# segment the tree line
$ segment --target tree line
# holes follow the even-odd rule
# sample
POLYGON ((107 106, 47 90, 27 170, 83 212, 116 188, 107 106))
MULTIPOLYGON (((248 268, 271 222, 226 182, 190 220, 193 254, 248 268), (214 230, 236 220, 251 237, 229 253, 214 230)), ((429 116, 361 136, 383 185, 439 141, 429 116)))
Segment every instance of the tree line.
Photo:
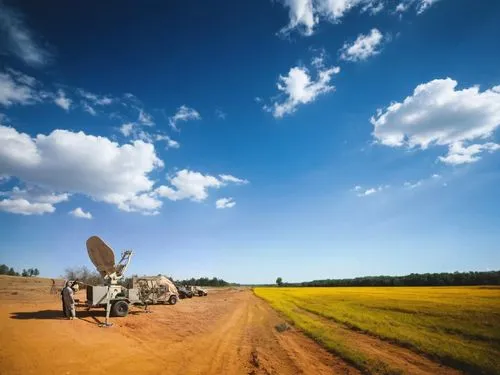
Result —
POLYGON ((371 276, 342 279, 331 279, 315 280, 307 282, 295 283, 283 283, 280 277, 277 281, 278 286, 294 286, 317 287, 350 286, 463 286, 486 285, 500 285, 500 271, 485 271, 483 272, 464 272, 442 273, 428 273, 420 274, 414 273, 403 276, 371 276))
MULTIPOLYGON (((89 270, 86 266, 81 267, 70 267, 66 268, 64 273, 63 278, 67 280, 77 280, 83 284, 92 285, 97 285, 102 284, 104 280, 98 272, 89 270)), ((206 277, 186 279, 184 280, 175 280, 171 277, 167 277, 176 284, 204 286, 226 286, 237 285, 215 277, 211 278, 206 277)), ((132 277, 138 277, 138 275, 131 275, 131 276, 123 279, 121 284, 125 286, 131 285, 132 277)))
POLYGON ((15 271, 13 267, 10 267, 4 264, 0 264, 0 275, 19 276, 28 277, 39 276, 40 273, 38 269, 36 268, 23 269, 21 273, 15 271))
POLYGON ((205 286, 221 287, 222 286, 237 286, 240 284, 230 283, 222 279, 218 279, 217 277, 210 278, 206 277, 202 277, 200 278, 194 278, 182 280, 178 280, 172 281, 176 284, 188 285, 205 286))

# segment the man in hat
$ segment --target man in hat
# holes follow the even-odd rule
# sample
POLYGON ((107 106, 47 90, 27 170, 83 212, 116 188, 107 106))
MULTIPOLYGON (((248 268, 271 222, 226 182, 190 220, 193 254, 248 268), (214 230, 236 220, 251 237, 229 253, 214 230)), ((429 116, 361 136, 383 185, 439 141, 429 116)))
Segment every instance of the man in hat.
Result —
POLYGON ((74 296, 74 292, 71 286, 71 282, 67 281, 61 293, 62 299, 63 308, 63 312, 65 317, 71 320, 75 319, 76 315, 75 306, 74 296))

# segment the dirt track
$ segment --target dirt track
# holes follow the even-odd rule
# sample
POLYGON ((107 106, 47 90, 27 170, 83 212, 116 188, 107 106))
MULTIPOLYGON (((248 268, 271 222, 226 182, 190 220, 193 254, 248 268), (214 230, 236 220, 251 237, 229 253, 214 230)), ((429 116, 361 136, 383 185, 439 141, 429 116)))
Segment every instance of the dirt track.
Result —
MULTIPOLYGON (((357 370, 293 328, 281 333, 274 328, 285 321, 277 313, 248 289, 228 289, 210 290, 208 296, 182 300, 176 306, 164 305, 151 306, 152 313, 148 314, 135 307, 126 318, 112 318, 114 326, 108 329, 97 327, 104 319, 104 311, 77 309, 78 321, 62 320, 59 296, 49 294, 51 283, 49 279, 30 279, 0 276, 0 374, 148 374, 312 374, 360 374, 357 370)), ((344 336, 352 338, 367 355, 374 355, 401 373, 416 374, 459 374, 454 370, 444 367, 408 350, 360 333, 352 331, 328 321, 329 329, 344 330, 344 336)), ((84 293, 80 292, 76 296, 84 300, 84 293)))
POLYGON ((50 281, 45 279, 33 280, 0 277, 0 374, 107 374, 113 373, 156 374, 354 374, 359 372, 330 354, 310 339, 293 330, 278 333, 274 325, 284 322, 267 304, 256 297, 247 289, 235 289, 212 291, 209 296, 180 301, 176 306, 160 305, 151 307, 152 313, 147 314, 138 309, 125 318, 113 318, 114 326, 109 329, 98 328, 97 323, 104 320, 103 311, 78 311, 79 320, 71 321, 61 319, 59 297, 49 294, 50 281))

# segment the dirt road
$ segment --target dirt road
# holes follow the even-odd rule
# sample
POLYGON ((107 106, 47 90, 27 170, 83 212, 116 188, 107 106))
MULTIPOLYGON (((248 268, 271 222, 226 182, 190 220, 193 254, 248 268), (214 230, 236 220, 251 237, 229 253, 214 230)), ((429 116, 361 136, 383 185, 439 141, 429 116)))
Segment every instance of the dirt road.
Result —
POLYGON ((231 289, 211 291, 209 295, 181 301, 175 306, 161 305, 151 307, 152 313, 147 314, 135 308, 127 318, 113 318, 114 327, 107 329, 96 325, 105 318, 102 310, 85 311, 81 309, 77 312, 80 319, 71 321, 61 319, 60 303, 57 295, 49 295, 50 280, 0 277, 0 374, 9 374, 168 374, 358 374, 359 372, 312 341, 293 329, 280 333, 274 327, 283 321, 267 304, 256 297, 247 289, 231 289))

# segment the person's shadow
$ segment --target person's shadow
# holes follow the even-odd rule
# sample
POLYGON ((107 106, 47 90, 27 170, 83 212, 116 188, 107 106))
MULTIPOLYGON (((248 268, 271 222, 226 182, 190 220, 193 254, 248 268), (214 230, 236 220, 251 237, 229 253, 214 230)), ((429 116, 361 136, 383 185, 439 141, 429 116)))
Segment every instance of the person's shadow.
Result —
MULTIPOLYGON (((13 312, 10 317, 11 319, 28 320, 34 319, 43 320, 66 320, 61 310, 39 310, 41 311, 18 312, 13 312)), ((103 323, 105 318, 106 312, 100 309, 98 310, 77 310, 76 315, 78 319, 89 323, 98 325, 103 323), (99 317, 103 318, 102 321, 97 318, 99 317)), ((129 315, 134 315, 139 313, 139 311, 129 311, 129 315)))

